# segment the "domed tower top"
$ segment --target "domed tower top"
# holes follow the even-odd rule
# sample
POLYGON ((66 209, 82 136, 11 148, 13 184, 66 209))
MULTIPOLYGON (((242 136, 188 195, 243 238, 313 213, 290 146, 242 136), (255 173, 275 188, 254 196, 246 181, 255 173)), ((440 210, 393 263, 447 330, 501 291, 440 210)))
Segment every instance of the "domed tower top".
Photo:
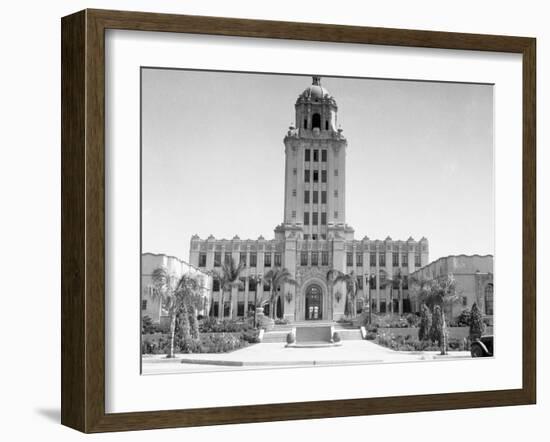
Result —
POLYGON ((321 85, 321 77, 317 76, 312 76, 312 84, 302 92, 298 98, 297 103, 302 102, 309 102, 318 103, 324 101, 331 101, 335 106, 336 104, 333 98, 329 93, 328 90, 321 85))
POLYGON ((317 76, 312 76, 312 84, 308 87, 299 95, 295 105, 296 113, 296 126, 301 136, 308 137, 314 135, 331 137, 338 133, 336 129, 337 119, 337 104, 326 88, 321 85, 321 77, 317 76))

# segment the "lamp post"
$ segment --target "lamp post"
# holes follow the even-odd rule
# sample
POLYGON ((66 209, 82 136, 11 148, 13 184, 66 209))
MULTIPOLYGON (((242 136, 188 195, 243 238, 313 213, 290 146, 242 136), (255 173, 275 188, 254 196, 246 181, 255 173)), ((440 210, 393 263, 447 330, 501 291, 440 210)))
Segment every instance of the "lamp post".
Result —
POLYGON ((369 326, 372 322, 372 285, 374 281, 374 279, 373 275, 369 275, 368 277, 369 289, 369 295, 368 297, 369 301, 368 320, 369 326))
POLYGON ((254 328, 257 328, 257 306, 258 286, 262 280, 262 275, 259 274, 252 277, 256 284, 256 288, 254 296, 254 328))

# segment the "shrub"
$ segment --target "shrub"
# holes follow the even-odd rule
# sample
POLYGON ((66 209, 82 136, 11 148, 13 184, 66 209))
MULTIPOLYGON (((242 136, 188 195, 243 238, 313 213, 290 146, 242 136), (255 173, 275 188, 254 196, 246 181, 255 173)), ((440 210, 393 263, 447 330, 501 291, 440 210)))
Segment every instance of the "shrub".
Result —
POLYGON ((218 320, 214 318, 209 317, 202 320, 199 325, 199 329, 201 333, 228 333, 241 332, 249 330, 254 328, 252 322, 253 321, 247 320, 246 321, 231 319, 218 320))
POLYGON ((375 341, 377 337, 377 333, 375 332, 367 332, 366 337, 365 339, 368 340, 375 341))
POLYGON ((295 336, 293 332, 289 332, 286 337, 287 344, 293 344, 295 341, 295 336))
POLYGON ((366 328, 367 331, 370 332, 376 333, 378 330, 378 328, 376 324, 370 324, 372 325, 368 325, 366 328))
POLYGON ((247 342, 230 333, 209 333, 201 335, 199 351, 203 353, 220 353, 232 351, 243 347, 247 345, 247 342))
POLYGON ((143 316, 142 319, 142 334, 150 334, 154 332, 154 325, 151 318, 148 316, 143 316))
POLYGON ((153 323, 151 318, 149 316, 145 316, 143 317, 142 318, 142 334, 164 333, 168 331, 166 327, 161 327, 161 325, 157 323, 157 324, 153 323))
POLYGON ((472 341, 481 337, 484 331, 485 327, 482 314, 479 308, 475 302, 472 307, 471 314, 471 319, 470 323, 469 336, 472 341))
POLYGON ((285 318, 277 318, 279 319, 275 319, 275 324, 278 325, 285 325, 289 324, 289 320, 285 318))
POLYGON ((468 309, 464 309, 457 318, 456 323, 457 326, 470 326, 471 318, 471 311, 468 309))
POLYGON ((417 326, 419 322, 419 318, 417 315, 413 314, 409 314, 406 316, 406 320, 409 327, 413 327, 417 326))
POLYGON ((340 342, 341 340, 340 334, 338 332, 334 332, 332 338, 333 341, 336 342, 340 342))
POLYGON ((260 342, 259 335, 259 331, 255 330, 245 330, 247 331, 243 331, 240 338, 248 343, 258 343, 260 342))
POLYGON ((425 341, 429 339, 429 334, 432 324, 432 316, 430 311, 426 304, 423 304, 421 308, 421 314, 418 333, 418 339, 421 341, 425 341))
POLYGON ((156 332, 148 335, 143 335, 141 344, 142 354, 167 354, 169 351, 170 342, 170 338, 169 334, 165 333, 160 333, 156 332))

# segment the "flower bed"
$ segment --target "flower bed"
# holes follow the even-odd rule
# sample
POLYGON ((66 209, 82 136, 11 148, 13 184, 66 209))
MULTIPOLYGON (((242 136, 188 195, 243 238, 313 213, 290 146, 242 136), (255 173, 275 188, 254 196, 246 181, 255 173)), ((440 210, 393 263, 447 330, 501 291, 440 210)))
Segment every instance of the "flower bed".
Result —
MULTIPOLYGON (((406 335, 396 335, 392 333, 380 333, 372 340, 376 343, 387 348, 397 351, 439 351, 440 347, 435 343, 428 341, 419 341, 418 338, 410 334, 406 335)), ((469 351, 469 341, 465 339, 449 338, 448 341, 448 349, 454 351, 469 351)))
MULTIPOLYGON (((259 332, 253 328, 234 332, 206 332, 200 333, 199 341, 189 341, 184 343, 176 336, 174 344, 175 348, 175 353, 220 353, 233 351, 255 343, 259 343, 259 332)), ((142 337, 142 354, 164 354, 168 353, 170 342, 170 335, 167 333, 154 333, 152 334, 144 334, 142 337)))

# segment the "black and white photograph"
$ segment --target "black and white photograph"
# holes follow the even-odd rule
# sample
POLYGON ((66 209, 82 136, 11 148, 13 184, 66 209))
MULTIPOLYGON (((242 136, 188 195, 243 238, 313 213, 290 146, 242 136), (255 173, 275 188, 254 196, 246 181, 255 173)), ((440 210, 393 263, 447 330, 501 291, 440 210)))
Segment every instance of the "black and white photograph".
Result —
POLYGON ((427 361, 493 356, 495 299, 494 291, 493 85, 487 84, 377 79, 175 69, 144 67, 141 71, 141 323, 142 374, 150 374, 427 361))

